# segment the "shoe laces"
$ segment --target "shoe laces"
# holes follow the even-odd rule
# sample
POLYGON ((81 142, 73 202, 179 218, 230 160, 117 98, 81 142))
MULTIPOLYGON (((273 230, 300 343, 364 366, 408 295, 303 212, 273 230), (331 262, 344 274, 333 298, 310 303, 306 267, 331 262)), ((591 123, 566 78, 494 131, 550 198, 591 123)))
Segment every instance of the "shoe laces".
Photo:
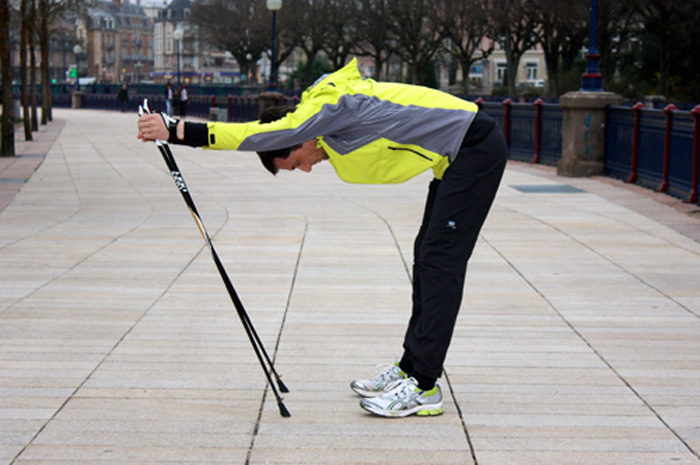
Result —
POLYGON ((375 373, 377 373, 372 379, 373 382, 379 383, 383 383, 390 378, 393 373, 394 369, 398 369, 395 364, 379 364, 375 366, 375 373))
POLYGON ((385 388, 385 396, 395 399, 409 399, 417 394, 416 390, 417 386, 417 381, 412 376, 394 381, 385 388))

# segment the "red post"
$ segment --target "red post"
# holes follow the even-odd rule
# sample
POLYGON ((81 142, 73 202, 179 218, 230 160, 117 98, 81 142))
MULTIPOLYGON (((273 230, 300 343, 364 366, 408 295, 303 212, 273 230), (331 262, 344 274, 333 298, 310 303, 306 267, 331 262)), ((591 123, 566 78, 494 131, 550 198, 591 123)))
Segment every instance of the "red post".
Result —
POLYGON ((534 154, 531 163, 539 163, 540 159, 541 135, 541 119, 542 105, 545 103, 543 99, 539 98, 533 103, 535 107, 534 140, 534 154))
POLYGON ((631 160, 630 173, 628 177, 625 181, 627 183, 635 183, 637 179, 638 156, 639 144, 639 132, 641 117, 641 110, 646 107, 643 103, 638 102, 631 108, 634 114, 633 132, 632 147, 631 160))
POLYGON ((663 111, 666 116, 666 126, 665 130, 663 163, 662 180, 661 184, 657 187, 656 192, 666 192, 668 189, 668 183, 670 160, 670 145, 672 125, 672 112, 678 109, 672 104, 668 104, 663 111))
MULTIPOLYGON (((209 105, 207 117, 208 118, 210 114, 211 116, 211 109, 217 107, 216 102, 216 96, 211 96, 211 98, 209 100, 209 105)), ((200 83, 201 81, 201 74, 200 76, 200 83)), ((217 116, 217 121, 218 119, 218 114, 217 116)))
POLYGON ((503 130, 506 142, 508 147, 510 147, 510 136, 509 138, 510 132, 509 128, 510 126, 510 106, 514 101, 508 98, 502 102, 505 111, 504 114, 504 125, 503 130))
POLYGON ((700 129, 700 105, 696 105, 690 113, 694 118, 693 145, 693 153, 691 173, 691 188, 689 196, 683 201, 687 203, 696 203, 698 200, 698 195, 697 188, 699 180, 698 178, 699 174, 699 161, 700 129))

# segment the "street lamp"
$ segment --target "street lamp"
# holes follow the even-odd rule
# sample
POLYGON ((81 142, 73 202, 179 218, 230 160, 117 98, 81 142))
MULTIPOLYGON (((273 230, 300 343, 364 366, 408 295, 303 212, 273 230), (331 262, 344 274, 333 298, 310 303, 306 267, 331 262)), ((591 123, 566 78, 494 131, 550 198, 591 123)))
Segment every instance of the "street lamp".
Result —
POLYGON ((73 47, 73 51, 76 59, 76 90, 80 90, 79 79, 79 64, 80 56, 83 52, 83 48, 78 44, 77 44, 73 47))
POLYGON ((137 84, 140 84, 141 70, 142 69, 144 65, 141 61, 137 61, 134 65, 134 68, 136 72, 136 75, 135 79, 137 84))
POLYGON ((598 10, 598 0, 591 0, 590 20, 589 43, 588 53, 586 54, 587 64, 586 72, 582 75, 582 91, 587 92, 603 92, 602 77, 599 67, 599 60, 600 56, 597 47, 597 32, 598 10))
POLYGON ((173 37, 177 42, 177 77, 178 87, 180 84, 180 47, 181 41, 184 35, 184 32, 182 28, 178 27, 173 33, 173 37))
POLYGON ((276 59, 275 52, 275 44, 276 22, 276 12, 282 8, 282 0, 267 0, 266 3, 267 8, 272 12, 272 30, 271 53, 271 63, 269 79, 269 86, 272 91, 275 87, 276 83, 275 68, 276 59))

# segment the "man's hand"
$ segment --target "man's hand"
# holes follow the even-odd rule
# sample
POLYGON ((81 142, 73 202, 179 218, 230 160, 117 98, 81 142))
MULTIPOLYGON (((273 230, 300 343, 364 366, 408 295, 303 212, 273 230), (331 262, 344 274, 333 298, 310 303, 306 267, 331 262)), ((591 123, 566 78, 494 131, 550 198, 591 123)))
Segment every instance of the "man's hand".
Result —
POLYGON ((151 142, 157 140, 167 141, 169 137, 169 132, 161 115, 156 113, 152 114, 145 114, 139 117, 138 122, 138 134, 137 138, 142 140, 144 142, 151 142))

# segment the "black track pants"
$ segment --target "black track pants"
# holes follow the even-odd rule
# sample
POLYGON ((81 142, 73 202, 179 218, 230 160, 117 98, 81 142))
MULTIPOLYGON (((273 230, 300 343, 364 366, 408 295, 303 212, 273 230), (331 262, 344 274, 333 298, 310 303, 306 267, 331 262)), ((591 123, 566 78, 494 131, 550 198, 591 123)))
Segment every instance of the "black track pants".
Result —
POLYGON ((437 379, 441 376, 444 362, 451 339, 462 299, 467 263, 473 251, 480 231, 495 197, 506 163, 508 151, 502 132, 498 126, 494 125, 473 145, 469 144, 469 133, 455 160, 445 172, 442 180, 434 179, 430 184, 422 223, 414 245, 413 288, 413 304, 412 313, 404 342, 404 354, 400 366, 424 377, 437 379))

